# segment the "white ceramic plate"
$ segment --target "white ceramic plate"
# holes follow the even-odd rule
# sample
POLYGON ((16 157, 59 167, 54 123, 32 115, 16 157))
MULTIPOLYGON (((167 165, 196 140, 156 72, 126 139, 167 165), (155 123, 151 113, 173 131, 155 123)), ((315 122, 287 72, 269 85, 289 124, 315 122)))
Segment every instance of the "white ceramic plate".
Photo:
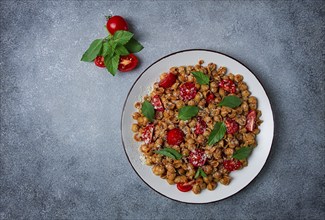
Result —
POLYGON ((126 154, 132 166, 141 179, 154 190, 163 195, 174 200, 189 203, 206 203, 213 202, 224 199, 238 192, 246 186, 258 175, 265 163, 269 154, 273 140, 274 126, 273 115, 270 103, 267 95, 262 85, 253 73, 241 63, 233 58, 224 54, 218 52, 207 50, 199 50, 195 49, 176 52, 166 56, 153 63, 140 75, 131 88, 124 104, 121 121, 121 130, 122 140, 126 154), (152 86, 154 82, 159 81, 160 74, 168 71, 170 67, 186 65, 195 65, 200 59, 204 60, 206 65, 212 61, 218 65, 227 67, 228 71, 235 74, 239 73, 244 76, 244 80, 248 85, 252 95, 257 97, 258 101, 258 107, 262 112, 261 120, 264 120, 259 128, 261 132, 257 137, 258 146, 254 150, 252 154, 249 158, 249 165, 241 170, 235 171, 230 174, 233 178, 229 186, 225 186, 219 183, 215 191, 203 190, 200 194, 196 195, 190 191, 186 193, 180 192, 175 185, 170 185, 164 180, 152 173, 151 166, 143 165, 140 159, 141 154, 139 150, 140 143, 133 140, 134 133, 131 130, 131 126, 134 122, 132 115, 136 110, 133 104, 141 99, 145 95, 149 93, 148 89, 152 86))

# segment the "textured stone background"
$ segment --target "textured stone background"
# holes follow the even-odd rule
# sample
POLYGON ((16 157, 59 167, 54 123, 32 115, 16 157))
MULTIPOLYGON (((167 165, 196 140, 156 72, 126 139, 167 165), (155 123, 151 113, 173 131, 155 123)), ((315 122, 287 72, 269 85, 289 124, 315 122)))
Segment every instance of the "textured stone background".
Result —
POLYGON ((173 219, 177 218, 214 219, 321 219, 325 217, 324 174, 325 113, 324 86, 324 1, 190 1, 2 1, 0 3, 0 26, 1 46, 0 53, 1 89, 0 202, 0 219, 101 219, 173 219), (140 180, 127 161, 121 142, 119 125, 122 106, 132 84, 142 71, 156 59, 175 51, 190 48, 203 48, 221 51, 237 58, 253 70, 263 83, 273 106, 276 128, 272 151, 266 165, 258 177, 247 187, 235 196, 219 202, 205 205, 192 205, 175 202, 156 193, 140 180), (104 16, 110 12, 125 16, 137 37, 145 48, 139 55, 142 64, 135 71, 112 77, 105 71, 87 63, 79 62, 80 58, 92 39, 105 36, 104 16))

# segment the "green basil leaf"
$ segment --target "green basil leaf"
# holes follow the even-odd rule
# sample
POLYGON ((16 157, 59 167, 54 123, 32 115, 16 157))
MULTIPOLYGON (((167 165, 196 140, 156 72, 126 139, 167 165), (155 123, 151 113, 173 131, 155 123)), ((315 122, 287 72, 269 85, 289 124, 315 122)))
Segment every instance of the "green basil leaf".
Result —
POLYGON ((142 109, 141 107, 142 113, 151 123, 154 119, 155 111, 153 106, 150 102, 146 101, 145 100, 142 104, 142 109))
POLYGON ((155 153, 164 155, 176 160, 178 160, 182 158, 182 154, 180 154, 177 150, 170 148, 164 148, 164 149, 157 151, 155 151, 155 153))
POLYGON ((194 177, 196 180, 200 175, 200 169, 199 167, 194 177))
POLYGON ((195 179, 199 177, 201 175, 203 177, 207 177, 206 173, 205 173, 201 167, 199 167, 194 177, 195 179))
POLYGON ((202 177, 207 177, 206 173, 202 170, 204 169, 201 169, 200 173, 202 177))
POLYGON ((174 155, 177 160, 181 159, 183 155, 176 150, 172 148, 164 148, 164 150, 174 155))
POLYGON ((144 48, 133 36, 129 41, 129 42, 126 43, 125 46, 130 53, 136 53, 140 51, 144 48))
POLYGON ((107 57, 105 56, 112 57, 114 55, 115 49, 117 45, 117 43, 113 41, 107 41, 103 43, 102 54, 102 56, 107 57))
POLYGON ((81 59, 81 61, 92 62, 97 56, 100 53, 103 43, 102 39, 97 39, 95 40, 94 40, 86 51, 83 55, 81 59))
POLYGON ((214 128, 210 134, 208 140, 208 145, 211 146, 218 142, 219 141, 223 138, 226 132, 226 125, 222 122, 217 122, 214 126, 214 128))
POLYGON ((207 84, 208 86, 210 79, 209 81, 209 77, 203 73, 198 71, 196 72, 192 72, 192 73, 196 79, 196 80, 200 85, 207 84))
POLYGON ((200 109, 196 106, 185 106, 180 109, 178 114, 178 118, 182 120, 187 120, 198 114, 199 110, 200 109))
POLYGON ((116 31, 113 36, 114 43, 115 41, 116 43, 124 45, 125 44, 133 37, 133 34, 132 33, 127 31, 122 31, 122 30, 120 31, 116 31))
POLYGON ((224 106, 228 107, 233 108, 240 106, 242 102, 241 99, 236 96, 231 96, 233 95, 229 96, 228 96, 223 99, 218 105, 220 106, 224 106))
POLYGON ((117 45, 116 49, 115 50, 116 53, 120 55, 124 56, 129 54, 129 51, 126 49, 127 48, 122 45, 117 45))
POLYGON ((174 155, 167 151, 166 152, 163 148, 163 150, 155 151, 155 153, 163 155, 169 157, 173 159, 176 159, 174 155))
POLYGON ((104 57, 104 62, 107 69, 114 77, 115 75, 118 67, 119 61, 119 56, 120 55, 116 54, 115 55, 111 57, 107 56, 104 57))
POLYGON ((104 42, 102 48, 102 52, 101 54, 104 58, 107 54, 108 56, 109 50, 109 42, 104 42))
POLYGON ((236 159, 241 160, 246 159, 251 153, 253 149, 253 147, 243 147, 241 148, 234 153, 232 157, 236 159))

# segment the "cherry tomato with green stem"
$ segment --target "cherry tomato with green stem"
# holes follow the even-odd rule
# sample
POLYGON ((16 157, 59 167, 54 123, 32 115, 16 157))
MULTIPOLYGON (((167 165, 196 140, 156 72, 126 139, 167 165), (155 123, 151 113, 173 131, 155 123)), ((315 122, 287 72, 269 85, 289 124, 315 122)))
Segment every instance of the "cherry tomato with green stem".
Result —
POLYGON ((116 15, 115 16, 109 17, 108 18, 106 26, 110 34, 114 35, 115 32, 121 30, 128 31, 128 27, 127 23, 123 17, 116 15))

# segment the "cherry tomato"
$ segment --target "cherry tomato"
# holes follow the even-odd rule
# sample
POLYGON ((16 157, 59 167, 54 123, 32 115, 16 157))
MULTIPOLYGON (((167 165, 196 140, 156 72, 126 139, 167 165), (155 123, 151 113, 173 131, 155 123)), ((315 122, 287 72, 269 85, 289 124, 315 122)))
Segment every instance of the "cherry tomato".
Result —
POLYGON ((167 143, 170 145, 180 145, 184 140, 184 134, 182 130, 178 128, 174 128, 174 129, 168 131, 167 134, 167 143))
POLYGON ((187 82, 183 84, 180 87, 180 95, 182 98, 182 99, 186 101, 186 100, 190 100, 194 98, 196 96, 197 90, 194 83, 190 82, 187 82))
POLYGON ((151 123, 149 124, 145 127, 141 137, 142 137, 142 140, 146 143, 144 144, 148 144, 151 143, 153 135, 154 127, 155 126, 151 123))
POLYGON ((189 156, 189 162, 195 167, 199 167, 204 165, 206 161, 207 157, 203 150, 199 149, 195 149, 197 150, 192 151, 189 156))
POLYGON ((94 62, 96 66, 103 68, 105 67, 104 61, 104 57, 102 56, 98 56, 96 57, 94 62))
POLYGON ((122 56, 120 58, 118 68, 119 71, 124 72, 130 71, 136 67, 138 63, 138 60, 136 56, 132 54, 128 54, 130 55, 122 56))
POLYGON ((176 76, 174 74, 170 73, 167 76, 159 82, 159 86, 165 88, 165 89, 171 87, 176 81, 176 76))
POLYGON ((214 101, 215 97, 213 93, 212 92, 208 92, 206 98, 206 100, 207 104, 208 104, 214 101))
POLYGON ((227 132, 228 134, 232 134, 236 133, 239 129, 239 126, 236 121, 229 118, 227 118, 225 122, 225 124, 227 128, 227 132))
POLYGON ((116 31, 123 30, 127 31, 128 30, 128 26, 126 22, 123 17, 119 16, 113 16, 109 18, 108 18, 106 26, 110 34, 111 33, 113 36, 116 31))
POLYGON ((235 93, 236 91, 236 86, 234 82, 232 80, 228 79, 226 79, 222 80, 219 84, 219 87, 223 88, 226 91, 231 93, 235 93))
POLYGON ((158 95, 156 95, 151 98, 151 103, 157 111, 164 111, 164 108, 160 98, 158 95))
POLYGON ((181 191, 182 192, 187 192, 191 190, 192 188, 192 184, 190 183, 191 184, 187 183, 177 183, 177 189, 181 191))
POLYGON ((253 131, 255 129, 256 123, 256 112, 255 110, 251 110, 248 114, 246 120, 246 127, 247 131, 253 131))
POLYGON ((199 115, 197 118, 197 121, 194 133, 198 135, 201 134, 203 134, 207 127, 207 125, 205 121, 203 120, 202 119, 199 115))
POLYGON ((230 172, 236 170, 240 169, 242 165, 242 163, 241 162, 237 160, 238 161, 230 160, 225 160, 223 163, 224 168, 230 172))

